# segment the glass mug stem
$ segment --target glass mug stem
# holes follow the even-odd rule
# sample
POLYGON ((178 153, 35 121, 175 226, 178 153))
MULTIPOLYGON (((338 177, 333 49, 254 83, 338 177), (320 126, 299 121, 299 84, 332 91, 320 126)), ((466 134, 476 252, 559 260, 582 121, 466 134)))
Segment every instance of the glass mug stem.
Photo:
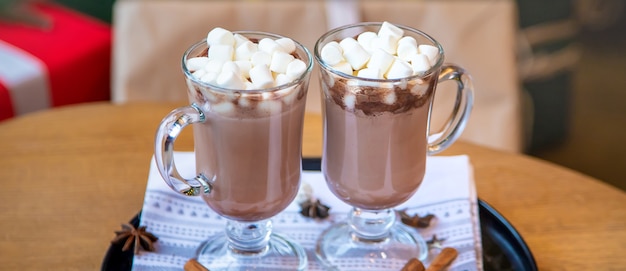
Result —
POLYGON ((377 211, 371 210, 366 210, 358 208, 353 208, 348 214, 348 222, 353 232, 353 237, 360 241, 367 242, 376 242, 383 241, 389 237, 391 227, 393 226, 396 219, 396 215, 394 211, 390 209, 378 210, 377 211))

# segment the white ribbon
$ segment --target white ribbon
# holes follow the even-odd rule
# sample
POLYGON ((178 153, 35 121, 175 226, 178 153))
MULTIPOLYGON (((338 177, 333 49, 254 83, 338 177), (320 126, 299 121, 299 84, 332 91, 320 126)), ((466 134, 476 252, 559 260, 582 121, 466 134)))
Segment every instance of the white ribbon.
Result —
POLYGON ((0 40, 0 81, 8 88, 13 105, 15 116, 51 107, 50 89, 49 84, 47 67, 41 60, 17 47, 0 40))

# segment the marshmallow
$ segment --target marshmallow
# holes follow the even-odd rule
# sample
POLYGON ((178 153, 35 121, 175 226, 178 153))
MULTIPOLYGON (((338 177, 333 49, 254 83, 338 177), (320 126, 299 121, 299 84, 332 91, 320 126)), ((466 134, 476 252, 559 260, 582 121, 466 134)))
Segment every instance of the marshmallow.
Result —
POLYGON ((433 64, 436 63, 438 55, 439 55, 439 49, 436 47, 431 45, 421 44, 423 45, 419 45, 418 48, 419 53, 428 56, 428 59, 432 65, 433 64))
POLYGON ((333 66, 332 67, 332 68, 338 71, 348 75, 353 75, 353 71, 352 67, 349 63, 345 62, 341 62, 333 66))
POLYGON ((402 37, 398 42, 398 45, 403 44, 410 44, 416 47, 418 46, 417 42, 415 38, 411 36, 404 36, 406 37, 402 37))
POLYGON ((321 53, 321 57, 322 61, 326 62, 328 65, 333 66, 343 61, 343 50, 339 44, 340 43, 338 43, 334 41, 326 44, 322 47, 321 53))
POLYGON ((395 59, 394 56, 380 48, 375 50, 372 54, 368 63, 367 64, 367 68, 375 68, 380 70, 381 74, 380 76, 381 76, 386 73, 395 59))
MULTIPOLYGON (((250 101, 247 97, 243 96, 242 96, 238 99, 237 103, 239 106, 244 107, 248 107, 251 105, 250 101)), ((250 82, 246 82, 247 88, 245 89, 252 89, 254 88, 252 84, 250 82), (251 88, 248 88, 249 87, 251 88)))
POLYGON ((202 69, 192 72, 192 76, 198 79, 199 79, 204 75, 208 72, 207 71, 203 69, 202 69))
POLYGON ((223 64, 221 73, 224 73, 225 71, 229 71, 233 73, 237 76, 239 77, 242 82, 246 80, 246 79, 245 75, 244 77, 241 70, 237 64, 235 62, 231 61, 228 61, 223 64))
POLYGON ((367 31, 358 35, 357 40, 357 41, 366 51, 371 52, 374 50, 373 45, 376 41, 378 38, 377 34, 375 32, 367 31))
POLYGON ((199 78, 200 80, 200 81, 212 84, 216 83, 217 77, 218 77, 218 73, 212 72, 206 72, 199 78))
POLYGON ((259 89, 263 89, 271 87, 274 85, 274 79, 268 66, 266 65, 256 65, 251 68, 249 72, 251 81, 254 86, 259 89))
POLYGON ((240 34, 233 34, 234 40, 235 41, 234 46, 236 48, 243 44, 243 43, 250 42, 250 40, 246 37, 240 34))
POLYGON ((276 51, 280 51, 283 52, 283 47, 274 40, 270 38, 262 38, 258 43, 258 49, 261 51, 268 53, 269 55, 273 55, 276 51))
POLYGON ((212 111, 222 115, 232 114, 234 111, 235 107, 233 103, 231 102, 221 102, 223 103, 216 104, 211 107, 212 111))
POLYGON ((282 104, 280 101, 272 100, 264 100, 260 102, 259 102, 257 106, 257 109, 265 113, 274 114, 279 113, 282 109, 282 104))
POLYGON ((294 57, 291 55, 282 51, 275 51, 272 56, 271 62, 269 68, 272 71, 278 73, 286 73, 287 67, 290 62, 294 60, 294 57))
POLYGON ((413 70, 414 74, 425 72, 431 68, 431 65, 427 56, 423 54, 418 54, 411 56, 409 59, 411 63, 411 66, 413 70))
POLYGON ((216 84, 224 88, 232 89, 241 90, 245 89, 245 84, 240 75, 236 74, 236 73, 229 69, 226 69, 219 74, 216 79, 216 84))
POLYGON ((193 57, 195 58, 191 58, 187 59, 186 65, 188 70, 192 72, 199 70, 201 70, 209 61, 208 57, 193 57))
POLYGON ((397 58, 396 58, 385 75, 386 79, 394 79, 405 78, 410 76, 413 75, 413 70, 411 66, 406 62, 401 59, 397 58))
POLYGON ((357 76, 360 77, 372 79, 383 79, 381 75, 383 75, 382 74, 379 68, 374 68, 376 67, 372 68, 368 68, 362 69, 358 71, 357 76))
POLYGON ((343 101, 347 109, 353 110, 355 108, 356 100, 356 96, 353 94, 347 94, 343 96, 343 101))
POLYGON ((294 80, 295 79, 291 77, 286 74, 284 74, 280 73, 282 74, 277 74, 275 80, 275 85, 278 86, 289 83, 290 82, 294 80))
POLYGON ((217 45, 227 45, 233 47, 235 44, 235 39, 232 32, 229 31, 225 29, 218 27, 216 27, 208 33, 206 41, 210 48, 211 47, 217 45))
POLYGON ((250 60, 251 56, 256 52, 258 51, 258 46, 257 44, 250 41, 246 41, 248 42, 244 42, 237 47, 236 47, 235 51, 235 55, 234 59, 237 60, 250 60))
POLYGON ((363 68, 367 64, 370 59, 370 55, 357 41, 352 38, 345 38, 339 43, 343 51, 343 56, 347 62, 351 65, 354 70, 358 70, 363 68))
POLYGON ((387 104, 391 105, 396 102, 397 98, 395 91, 391 90, 383 97, 383 101, 386 105, 387 104))
POLYGON ((269 67, 269 64, 270 66, 272 60, 272 56, 269 54, 263 51, 257 51, 251 56, 250 61, 252 62, 252 66, 265 65, 269 67))
POLYGON ((408 58, 413 55, 418 53, 418 49, 417 45, 410 42, 399 42, 397 48, 397 56, 401 59, 408 62, 408 58))
POLYGON ((252 67, 252 63, 249 61, 234 61, 234 63, 238 66, 241 76, 245 78, 249 78, 249 71, 252 67))
POLYGON ((288 53, 292 53, 296 50, 296 46, 294 41, 292 39, 288 38, 280 38, 276 40, 275 40, 277 44, 279 44, 282 48, 284 52, 288 53))
POLYGON ((286 69, 285 74, 289 76, 294 79, 299 77, 305 72, 307 68, 305 63, 301 60, 297 59, 293 59, 287 66, 286 69))
POLYGON ((208 72, 220 73, 222 69, 222 67, 225 62, 225 61, 217 59, 209 59, 208 63, 204 66, 204 70, 205 70, 208 72))
POLYGON ((234 51, 233 46, 229 45, 218 44, 216 45, 212 45, 208 50, 208 58, 211 59, 216 59, 225 61, 229 61, 233 59, 234 51))
POLYGON ((396 54, 397 47, 398 41, 403 37, 404 31, 400 28, 392 24, 385 21, 382 24, 378 32, 378 39, 377 46, 385 51, 390 54, 396 54))

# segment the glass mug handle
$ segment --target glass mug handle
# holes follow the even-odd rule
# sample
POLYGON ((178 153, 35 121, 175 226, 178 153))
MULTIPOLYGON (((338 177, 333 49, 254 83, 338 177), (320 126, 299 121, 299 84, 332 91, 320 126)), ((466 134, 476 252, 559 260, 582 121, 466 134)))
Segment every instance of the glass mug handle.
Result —
POLYGON ((212 189, 211 183, 207 177, 201 174, 191 179, 186 179, 180 176, 175 165, 173 153, 174 153, 174 143, 177 137, 180 133, 187 125, 195 123, 201 123, 205 121, 205 114, 195 103, 191 105, 175 109, 163 118, 158 128, 155 140, 155 160, 158 169, 161 175, 170 188, 184 195, 191 196, 196 196, 205 193, 210 193, 212 189))
MULTIPOLYGON (((461 134, 465 127, 473 105, 473 89, 471 77, 461 67, 450 64, 444 64, 439 77, 439 83, 451 80, 455 81, 457 84, 457 93, 453 111, 442 132, 431 142, 429 140, 428 149, 428 155, 434 155, 448 148, 461 134)), ((431 136, 429 132, 429 139, 430 139, 431 136)))

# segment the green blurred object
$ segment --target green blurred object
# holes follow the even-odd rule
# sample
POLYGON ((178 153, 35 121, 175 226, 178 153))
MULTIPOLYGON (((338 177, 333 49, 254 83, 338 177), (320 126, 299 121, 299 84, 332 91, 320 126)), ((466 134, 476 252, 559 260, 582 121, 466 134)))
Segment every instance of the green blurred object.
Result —
POLYGON ((55 0, 55 2, 80 12, 98 19, 104 22, 111 24, 112 20, 112 8, 115 0, 55 0))
MULTIPOLYGON (((573 73, 571 69, 565 68, 552 73, 536 76, 532 78, 522 78, 522 86, 530 98, 533 106, 526 110, 532 110, 532 115, 530 131, 530 137, 527 143, 526 151, 531 153, 537 150, 557 145, 563 141, 568 135, 571 117, 570 111, 573 73)), ((524 30, 531 29, 536 33, 538 29, 547 29, 555 25, 575 21, 574 0, 554 0, 550 1, 538 0, 518 0, 519 22, 520 29, 524 34, 524 30)), ((544 36, 541 43, 527 44, 534 57, 548 57, 554 66, 557 55, 568 50, 575 49, 576 31, 571 35, 560 36, 552 31, 553 36, 544 36)))

